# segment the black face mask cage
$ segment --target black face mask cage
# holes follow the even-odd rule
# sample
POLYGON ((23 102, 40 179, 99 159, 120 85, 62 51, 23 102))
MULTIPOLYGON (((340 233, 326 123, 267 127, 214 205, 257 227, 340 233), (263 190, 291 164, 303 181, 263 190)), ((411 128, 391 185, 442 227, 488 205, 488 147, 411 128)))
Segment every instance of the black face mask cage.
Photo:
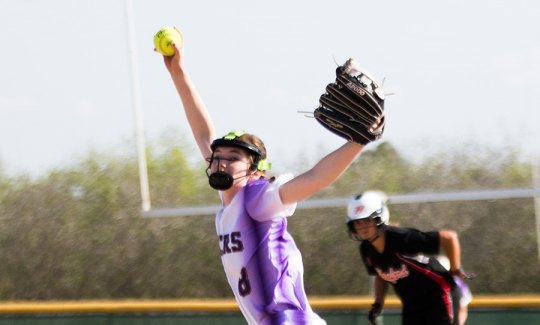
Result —
POLYGON ((230 174, 220 171, 215 172, 211 174, 208 174, 208 168, 206 172, 206 173, 208 177, 209 183, 210 186, 216 190, 223 190, 221 191, 231 188, 234 182, 234 178, 230 174))
MULTIPOLYGON (((212 164, 214 160, 214 156, 212 152, 212 157, 208 160, 209 164, 205 172, 207 176, 209 181, 209 185, 216 190, 222 190, 220 191, 226 190, 232 187, 234 180, 233 176, 223 171, 217 171, 210 174, 210 169, 212 164)), ((257 170, 257 163, 252 163, 248 169, 253 172, 257 170)), ((244 177, 244 175, 239 178, 244 177)))
POLYGON ((248 169, 253 172, 258 170, 259 164, 262 158, 262 152, 258 147, 250 143, 225 136, 225 137, 214 140, 211 145, 212 155, 208 161, 209 163, 206 173, 211 187, 217 190, 226 190, 232 187, 235 180, 232 175, 222 171, 217 171, 213 173, 209 173, 211 166, 214 161, 214 153, 217 148, 221 146, 236 147, 246 150, 252 158, 253 161, 248 169))
POLYGON ((213 160, 213 154, 217 147, 224 146, 237 147, 246 150, 253 158, 253 164, 257 167, 258 163, 262 157, 262 153, 260 149, 256 146, 244 141, 240 140, 232 139, 229 140, 221 138, 213 141, 211 145, 212 152, 211 163, 213 160))

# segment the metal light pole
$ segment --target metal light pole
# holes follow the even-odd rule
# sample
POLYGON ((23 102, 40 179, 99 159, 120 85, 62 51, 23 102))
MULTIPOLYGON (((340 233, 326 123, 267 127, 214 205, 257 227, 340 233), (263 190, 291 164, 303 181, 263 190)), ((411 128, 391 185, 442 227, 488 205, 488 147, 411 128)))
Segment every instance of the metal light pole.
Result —
POLYGON ((141 99, 140 92, 140 84, 138 71, 135 41, 135 26, 133 16, 132 0, 125 0, 125 6, 128 46, 128 52, 131 69, 131 79, 132 93, 133 109, 135 120, 135 129, 137 142, 138 160, 139 173, 142 204, 142 210, 146 212, 150 210, 151 206, 147 170, 145 141, 141 99))

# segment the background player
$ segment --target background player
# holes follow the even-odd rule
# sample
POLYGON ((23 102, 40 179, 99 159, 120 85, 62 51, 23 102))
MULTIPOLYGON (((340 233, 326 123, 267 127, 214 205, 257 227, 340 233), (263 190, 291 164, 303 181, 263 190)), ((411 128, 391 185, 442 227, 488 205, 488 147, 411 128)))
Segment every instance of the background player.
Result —
MULTIPOLYGON (((222 138, 216 139, 213 122, 185 68, 183 50, 175 46, 175 54, 169 57, 165 56, 164 61, 180 97, 192 132, 202 156, 208 163, 207 173, 210 185, 218 191, 223 206, 216 216, 216 229, 220 244, 222 262, 229 283, 242 312, 249 324, 326 324, 312 310, 308 302, 303 284, 303 268, 301 255, 293 239, 287 230, 287 217, 293 214, 297 202, 306 198, 335 181, 358 155, 364 146, 354 142, 348 142, 326 156, 308 171, 296 177, 286 175, 269 179, 265 177, 265 172, 269 167, 263 142, 256 136, 242 132, 232 132, 222 138)), ((265 121, 255 121, 255 125, 265 121)))
POLYGON ((460 292, 452 276, 454 275, 464 279, 472 276, 461 269, 461 254, 458 236, 454 231, 448 230, 425 232, 412 228, 388 226, 389 212, 384 193, 376 191, 367 191, 349 200, 346 222, 351 237, 361 241, 360 254, 369 274, 375 276, 374 287, 374 302, 368 316, 370 324, 377 324, 377 318, 382 312, 389 284, 391 284, 402 303, 402 325, 458 325, 460 292), (450 267, 449 271, 445 270, 433 256, 439 253, 441 247, 449 261, 450 267))

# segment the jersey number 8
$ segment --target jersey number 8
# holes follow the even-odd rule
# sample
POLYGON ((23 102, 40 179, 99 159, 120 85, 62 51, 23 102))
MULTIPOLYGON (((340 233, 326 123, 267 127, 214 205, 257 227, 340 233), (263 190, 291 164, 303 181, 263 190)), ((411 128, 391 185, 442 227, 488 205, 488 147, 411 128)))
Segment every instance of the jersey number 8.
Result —
POLYGON ((250 294, 251 290, 251 285, 249 281, 247 270, 244 266, 241 270, 241 276, 238 282, 238 289, 241 296, 244 297, 250 294))

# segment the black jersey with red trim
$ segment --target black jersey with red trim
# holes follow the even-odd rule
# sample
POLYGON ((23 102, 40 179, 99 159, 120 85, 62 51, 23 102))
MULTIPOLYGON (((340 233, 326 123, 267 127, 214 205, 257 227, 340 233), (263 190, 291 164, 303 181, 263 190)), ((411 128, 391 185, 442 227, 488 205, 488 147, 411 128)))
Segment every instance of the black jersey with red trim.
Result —
POLYGON ((448 273, 435 258, 426 256, 438 254, 440 246, 439 232, 423 232, 416 229, 386 226, 385 231, 385 247, 382 253, 377 252, 369 241, 361 241, 360 250, 363 261, 370 275, 377 275, 386 281, 392 284, 396 293, 402 302, 404 309, 410 309, 417 310, 425 308, 435 302, 443 303, 448 308, 452 308, 450 292, 456 285, 448 273))

